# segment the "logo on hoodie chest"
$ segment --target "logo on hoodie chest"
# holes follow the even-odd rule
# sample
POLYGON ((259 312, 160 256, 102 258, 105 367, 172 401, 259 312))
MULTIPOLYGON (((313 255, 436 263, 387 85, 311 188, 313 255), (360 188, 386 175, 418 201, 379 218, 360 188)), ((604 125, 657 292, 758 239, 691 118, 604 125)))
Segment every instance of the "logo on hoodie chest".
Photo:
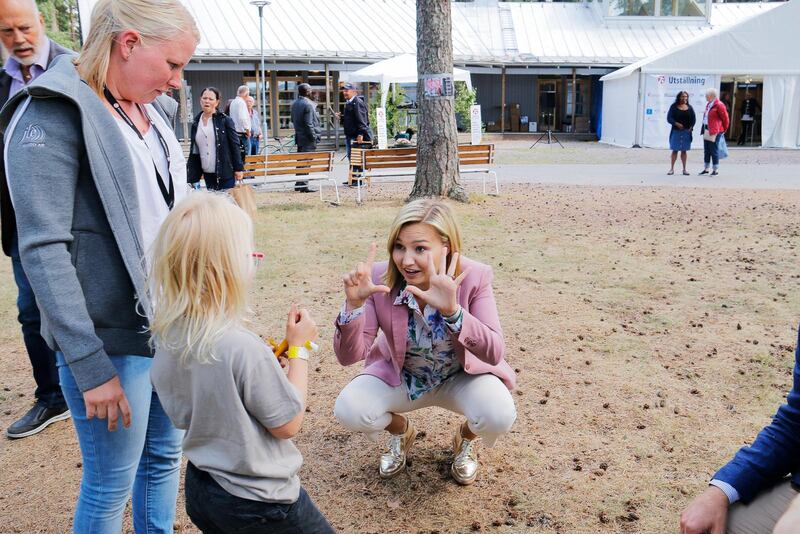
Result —
POLYGON ((39 124, 30 124, 26 128, 20 141, 21 146, 44 146, 44 143, 46 135, 44 130, 39 124))

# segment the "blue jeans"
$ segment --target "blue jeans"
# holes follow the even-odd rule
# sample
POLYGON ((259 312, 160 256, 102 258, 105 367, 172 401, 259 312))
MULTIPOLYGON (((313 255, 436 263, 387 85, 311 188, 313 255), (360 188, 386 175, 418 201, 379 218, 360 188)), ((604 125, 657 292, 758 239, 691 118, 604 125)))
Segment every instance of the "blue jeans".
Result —
POLYGON ((23 268, 20 258, 17 237, 12 240, 11 251, 12 266, 15 282, 18 289, 17 305, 18 311, 18 319, 22 328, 23 339, 32 367, 34 379, 37 385, 34 394, 38 403, 48 408, 61 408, 66 404, 59 383, 58 371, 56 365, 55 353, 50 349, 40 334, 41 320, 40 312, 32 289, 23 268))
POLYGON ((302 487, 297 502, 286 504, 264 502, 240 498, 227 492, 206 472, 197 468, 190 462, 187 466, 185 485, 186 509, 191 521, 205 534, 268 534, 331 534, 335 532, 328 522, 302 487))
POLYGON ((111 356, 132 412, 132 422, 129 428, 123 428, 121 417, 116 431, 108 432, 107 419, 87 419, 83 396, 61 352, 56 354, 61 383, 79 441, 83 462, 83 473, 73 526, 73 533, 120 534, 124 510, 132 491, 133 524, 136 533, 172 534, 180 474, 182 432, 174 427, 165 413, 151 384, 149 374, 153 358, 138 356, 111 356))
POLYGON ((251 136, 250 141, 250 148, 249 155, 258 155, 259 153, 260 144, 259 140, 257 136, 251 136))

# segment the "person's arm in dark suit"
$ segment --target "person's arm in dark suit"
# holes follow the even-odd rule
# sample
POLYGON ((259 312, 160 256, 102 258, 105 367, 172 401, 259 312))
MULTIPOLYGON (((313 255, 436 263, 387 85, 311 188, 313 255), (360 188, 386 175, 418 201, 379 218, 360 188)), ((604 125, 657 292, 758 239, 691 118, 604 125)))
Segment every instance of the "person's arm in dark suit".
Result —
POLYGON ((316 142, 316 132, 314 124, 314 120, 315 108, 313 104, 308 100, 304 109, 303 118, 303 122, 305 133, 306 138, 311 142, 316 142))
POLYGON ((356 115, 357 125, 357 135, 362 136, 366 139, 370 138, 369 131, 369 112, 366 104, 363 98, 358 97, 354 100, 356 115))
POLYGON ((688 109, 690 117, 689 122, 690 123, 686 126, 688 130, 692 130, 696 123, 696 115, 692 106, 690 105, 688 109))
POLYGON ((743 503, 748 503, 761 491, 800 467, 800 347, 796 347, 795 362, 793 373, 793 387, 787 398, 786 403, 779 408, 771 423, 759 433, 752 445, 741 448, 732 460, 718 471, 713 478, 728 483, 736 489, 743 503))

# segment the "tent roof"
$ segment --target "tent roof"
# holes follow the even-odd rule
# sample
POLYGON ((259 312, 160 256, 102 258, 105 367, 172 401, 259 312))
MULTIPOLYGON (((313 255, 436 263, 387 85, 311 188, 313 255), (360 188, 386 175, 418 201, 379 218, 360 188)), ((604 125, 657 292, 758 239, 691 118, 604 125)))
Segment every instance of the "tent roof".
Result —
MULTIPOLYGON (((452 29, 454 61, 463 64, 622 66, 676 46, 699 35, 708 33, 713 27, 726 26, 771 9, 774 3, 714 3, 710 23, 667 19, 606 21, 592 3, 534 2, 452 2, 452 29)), ((267 60, 370 62, 416 51, 416 0, 273 0, 264 10, 264 47, 267 60)), ((253 60, 260 56, 259 23, 256 9, 246 0, 182 0, 196 19, 202 38, 194 57, 198 60, 253 60)), ((78 0, 83 35, 88 35, 91 10, 98 0, 78 0)))
POLYGON ((608 81, 626 77, 637 71, 665 74, 742 74, 757 75, 780 74, 800 74, 800 58, 794 50, 800 14, 800 0, 791 0, 756 16, 696 38, 680 46, 634 63, 605 76, 600 80, 608 81))
MULTIPOLYGON (((413 54, 403 54, 395 57, 377 62, 353 72, 343 74, 342 79, 353 82, 363 82, 374 81, 386 84, 395 83, 416 83, 418 79, 417 72, 417 57, 413 54)), ((455 81, 463 81, 470 85, 470 73, 464 69, 454 68, 453 73, 455 81)))

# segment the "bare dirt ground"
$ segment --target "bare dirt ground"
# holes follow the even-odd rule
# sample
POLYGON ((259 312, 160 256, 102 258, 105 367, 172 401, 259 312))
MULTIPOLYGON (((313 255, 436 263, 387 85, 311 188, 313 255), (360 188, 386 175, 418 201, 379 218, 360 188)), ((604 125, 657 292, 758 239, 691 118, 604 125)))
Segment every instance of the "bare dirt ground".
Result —
MULTIPOLYGON (((417 411, 412 418, 425 434, 418 439, 408 472, 389 482, 377 478, 378 446, 341 428, 331 415, 335 396, 361 367, 341 368, 331 351, 332 324, 341 302, 340 275, 363 257, 371 239, 381 244, 409 186, 383 186, 363 205, 324 206, 314 194, 262 193, 256 241, 267 256, 254 288, 255 330, 264 335, 280 335, 284 312, 293 298, 310 308, 321 327, 322 350, 310 376, 309 411, 297 443, 305 458, 300 479, 338 531, 351 533, 516 532, 675 532, 680 510, 706 485, 709 476, 768 421, 790 386, 798 314, 797 221, 800 192, 534 186, 505 187, 501 198, 473 196, 471 204, 456 206, 463 225, 467 255, 495 266, 495 291, 508 346, 507 360, 518 371, 517 420, 512 432, 492 449, 480 449, 481 474, 473 487, 459 487, 448 477, 449 443, 460 418, 440 410, 417 411)), ((0 532, 68 532, 81 472, 78 445, 70 423, 58 423, 37 436, 18 441, 0 440, 0 532)), ((0 333, 0 428, 8 427, 32 402, 33 383, 15 320, 14 289, 8 261, 0 263, 2 326, 0 333)), ((179 497, 176 531, 194 533, 179 497)))

